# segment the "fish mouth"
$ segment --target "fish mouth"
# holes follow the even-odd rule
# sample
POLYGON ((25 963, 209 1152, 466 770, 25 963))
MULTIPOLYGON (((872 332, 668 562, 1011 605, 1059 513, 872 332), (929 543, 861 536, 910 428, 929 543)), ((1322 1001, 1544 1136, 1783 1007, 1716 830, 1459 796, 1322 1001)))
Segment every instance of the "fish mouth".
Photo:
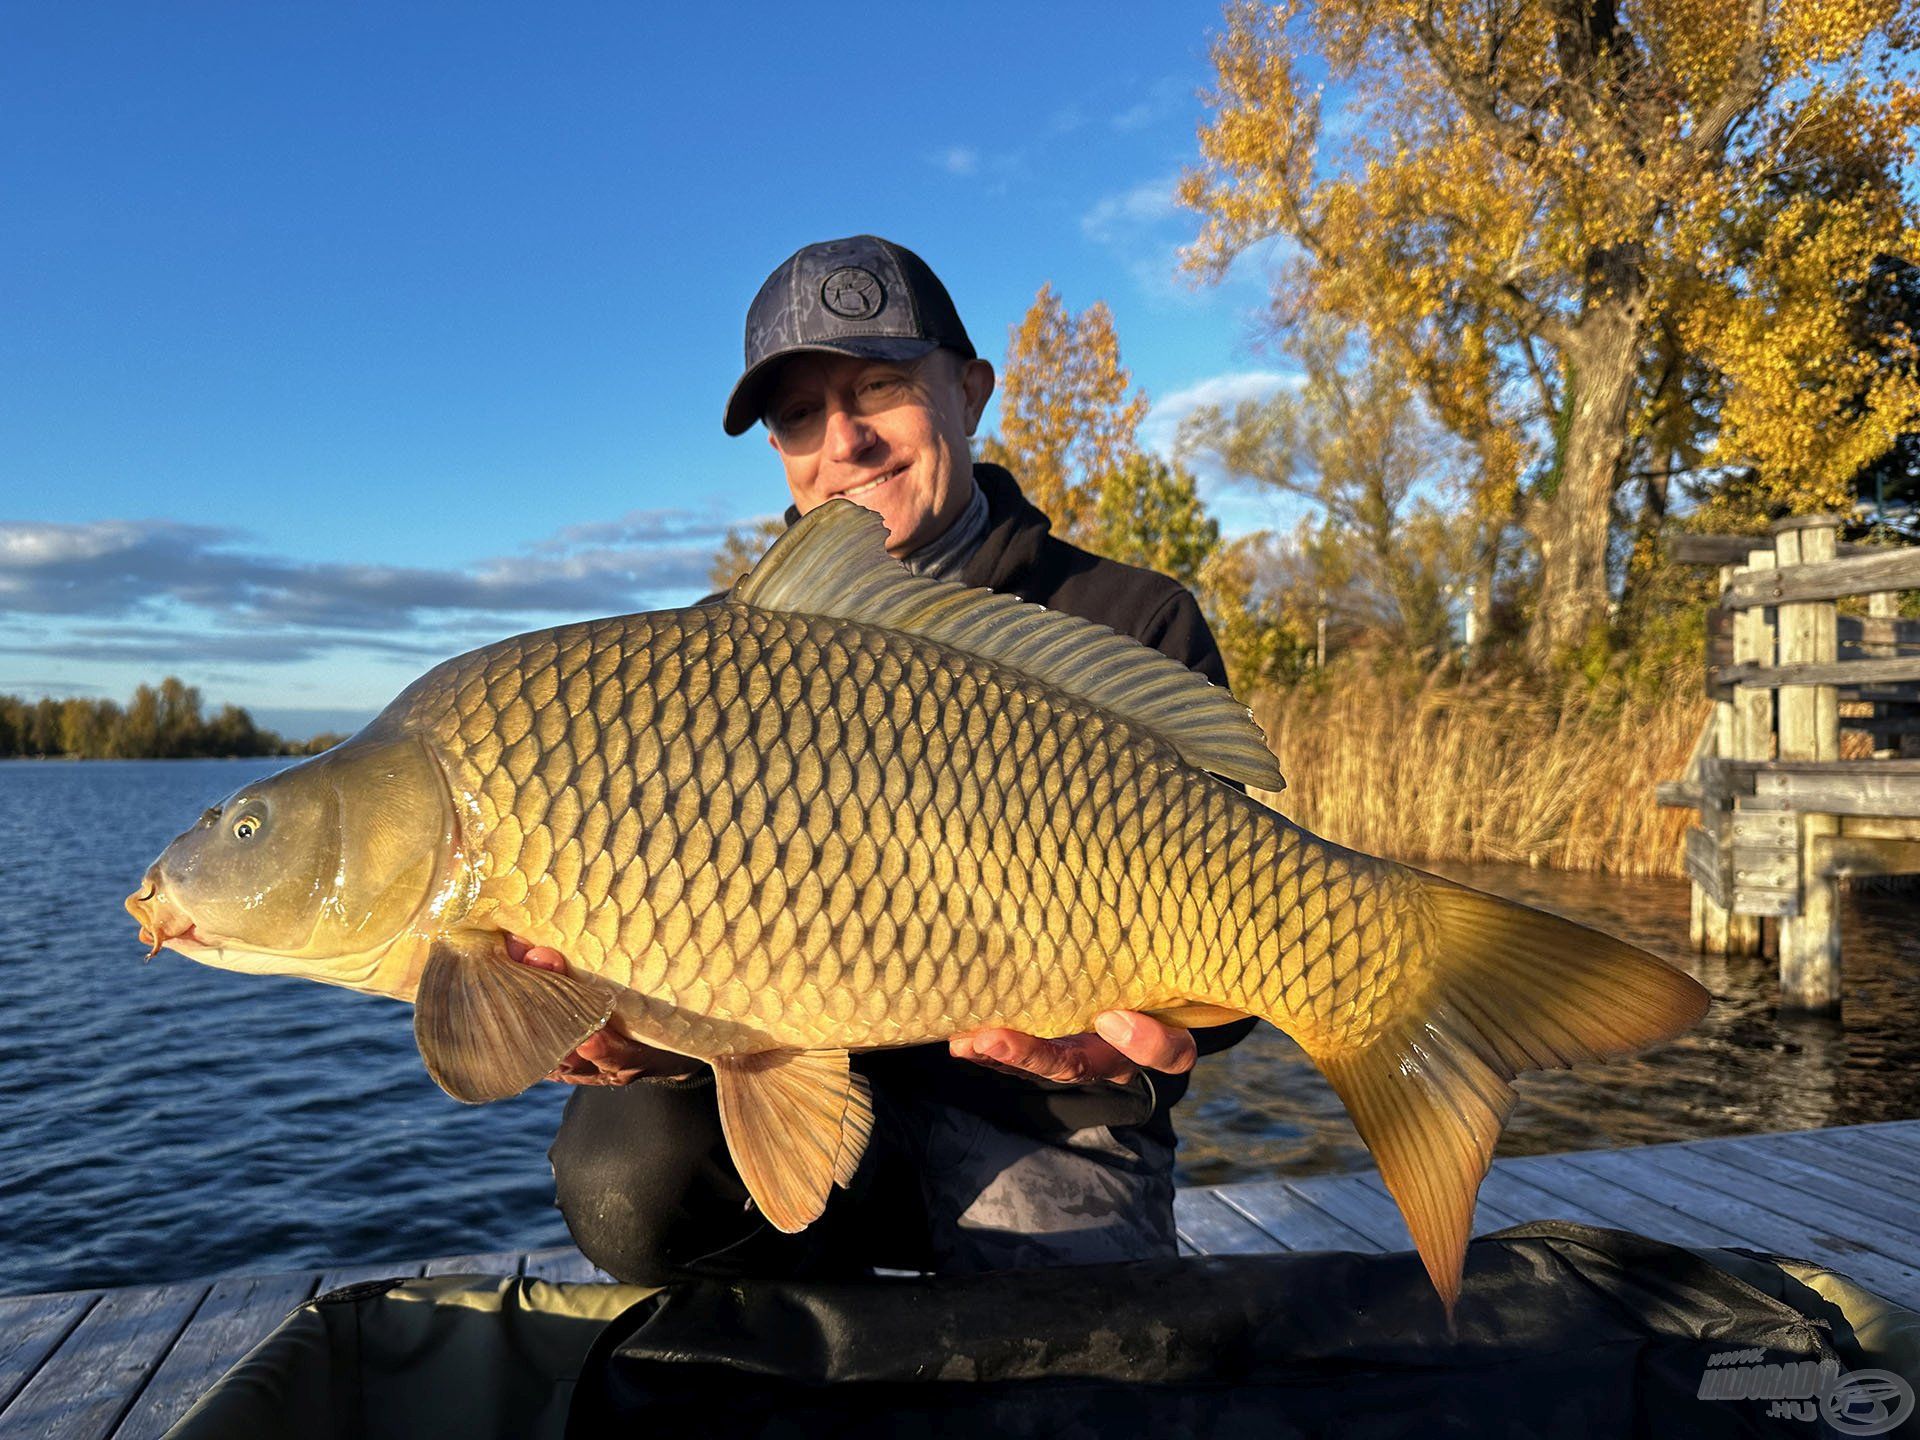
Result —
POLYGON ((181 941, 203 946, 208 944, 196 931, 194 922, 160 894, 152 882, 148 880, 140 890, 126 898, 125 907, 139 923, 139 940, 148 945, 147 960, 157 956, 162 948, 181 941))

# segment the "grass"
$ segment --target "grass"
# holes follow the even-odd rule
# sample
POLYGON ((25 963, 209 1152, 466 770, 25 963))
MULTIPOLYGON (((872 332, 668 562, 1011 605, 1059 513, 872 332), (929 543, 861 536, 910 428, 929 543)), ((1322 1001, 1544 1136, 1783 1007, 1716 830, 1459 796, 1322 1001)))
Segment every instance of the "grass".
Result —
POLYGON ((1684 835, 1692 813, 1655 805, 1655 783, 1680 777, 1708 711, 1698 665, 1679 667, 1645 690, 1572 684, 1556 692, 1535 681, 1378 669, 1358 657, 1312 685, 1256 697, 1253 708, 1289 782, 1277 805, 1293 820, 1336 843, 1405 860, 1500 861, 1636 876, 1682 876, 1684 835))

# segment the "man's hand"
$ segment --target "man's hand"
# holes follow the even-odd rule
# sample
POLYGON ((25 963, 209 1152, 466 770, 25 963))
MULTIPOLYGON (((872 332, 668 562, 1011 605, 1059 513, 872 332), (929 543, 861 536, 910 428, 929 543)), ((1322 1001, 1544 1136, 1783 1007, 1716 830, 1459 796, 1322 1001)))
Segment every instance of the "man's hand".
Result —
POLYGON ((1005 1071, 1066 1083, 1083 1083, 1098 1079, 1124 1085, 1142 1068, 1177 1074, 1191 1069, 1197 1058, 1197 1047, 1189 1030, 1170 1026, 1138 1012, 1110 1011, 1095 1017, 1095 1032, 1048 1040, 1009 1029, 986 1029, 950 1038, 950 1054, 1005 1071))
MULTIPOLYGON (((628 1084, 644 1075, 665 1078, 682 1078, 697 1072, 697 1061, 631 1039, 608 1026, 588 1037, 545 1078, 568 1084, 615 1086, 628 1084)), ((562 953, 549 947, 533 946, 516 936, 508 935, 506 941, 510 957, 520 963, 559 974, 567 974, 568 964, 562 953)))

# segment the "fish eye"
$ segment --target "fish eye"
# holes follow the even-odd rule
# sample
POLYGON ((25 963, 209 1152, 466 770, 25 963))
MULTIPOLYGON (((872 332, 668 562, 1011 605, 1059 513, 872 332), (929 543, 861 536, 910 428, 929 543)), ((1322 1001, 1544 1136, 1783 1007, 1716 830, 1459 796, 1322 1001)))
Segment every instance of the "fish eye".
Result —
POLYGON ((264 823, 263 818, 253 813, 247 813, 240 816, 233 824, 232 831, 235 838, 242 841, 251 840, 264 823))

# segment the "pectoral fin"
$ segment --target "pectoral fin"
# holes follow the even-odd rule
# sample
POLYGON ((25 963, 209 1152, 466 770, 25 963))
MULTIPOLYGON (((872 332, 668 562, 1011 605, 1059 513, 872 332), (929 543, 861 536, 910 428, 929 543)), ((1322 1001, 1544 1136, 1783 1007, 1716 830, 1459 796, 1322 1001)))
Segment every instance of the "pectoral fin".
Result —
POLYGON ((771 1223, 783 1232, 795 1233, 820 1217, 833 1184, 849 1184, 873 1129, 873 1110, 866 1080, 850 1070, 847 1051, 784 1051, 713 1059, 720 1118, 731 1156, 756 1204, 771 1223))
POLYGON ((562 1058, 607 1022, 618 996, 615 988, 597 979, 547 971, 511 961, 501 933, 473 931, 442 937, 433 944, 415 998, 414 1035, 431 1077, 451 1096, 466 1103, 479 1103, 518 1094, 549 1073, 562 1058))
POLYGON ((1247 1017, 1248 1012, 1202 1002, 1189 1002, 1174 1006, 1145 1011, 1149 1016, 1167 1025, 1188 1029, 1227 1024, 1247 1017))

